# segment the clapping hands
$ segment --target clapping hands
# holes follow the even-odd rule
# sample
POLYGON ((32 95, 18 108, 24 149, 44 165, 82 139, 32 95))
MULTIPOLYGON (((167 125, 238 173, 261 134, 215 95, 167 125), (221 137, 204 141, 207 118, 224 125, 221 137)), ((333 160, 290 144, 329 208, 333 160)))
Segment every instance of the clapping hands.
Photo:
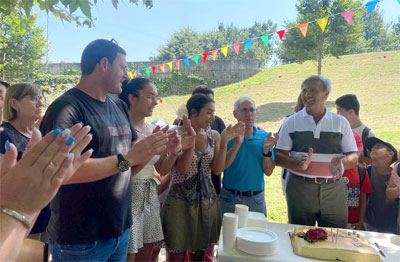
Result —
POLYGON ((264 146, 263 149, 264 154, 267 154, 270 150, 277 142, 279 138, 279 137, 278 133, 274 133, 270 132, 264 142, 264 146))
POLYGON ((237 122, 233 127, 231 123, 228 127, 226 127, 222 134, 222 138, 221 141, 225 142, 223 143, 227 143, 231 140, 236 137, 242 137, 242 142, 245 130, 245 124, 242 122, 237 122))

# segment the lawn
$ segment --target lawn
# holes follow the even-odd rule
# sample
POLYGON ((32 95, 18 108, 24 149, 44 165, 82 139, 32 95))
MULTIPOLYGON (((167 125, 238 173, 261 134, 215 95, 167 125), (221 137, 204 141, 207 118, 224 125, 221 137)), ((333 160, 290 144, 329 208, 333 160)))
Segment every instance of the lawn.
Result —
MULTIPOLYGON (((356 94, 360 102, 360 116, 363 122, 376 131, 378 137, 393 144, 396 148, 400 149, 400 51, 369 53, 341 57, 340 59, 328 58, 321 73, 332 80, 332 90, 328 100, 328 108, 336 113, 334 102, 337 97, 349 93, 356 94)), ((246 95, 252 97, 257 105, 257 119, 256 124, 267 131, 277 131, 287 115, 292 112, 298 95, 300 91, 300 84, 307 77, 316 73, 316 69, 312 61, 301 64, 291 64, 266 69, 250 78, 237 83, 221 87, 215 88, 216 114, 224 119, 226 124, 235 122, 232 113, 234 102, 240 97, 246 95)), ((266 186, 266 196, 268 212, 268 219, 279 222, 287 222, 287 213, 285 199, 282 194, 280 178, 281 168, 277 167, 271 176, 265 178, 266 186)), ((161 118, 171 123, 176 117, 176 108, 187 101, 188 95, 183 96, 171 96, 162 98, 164 102, 159 104, 153 114, 152 119, 161 118)))

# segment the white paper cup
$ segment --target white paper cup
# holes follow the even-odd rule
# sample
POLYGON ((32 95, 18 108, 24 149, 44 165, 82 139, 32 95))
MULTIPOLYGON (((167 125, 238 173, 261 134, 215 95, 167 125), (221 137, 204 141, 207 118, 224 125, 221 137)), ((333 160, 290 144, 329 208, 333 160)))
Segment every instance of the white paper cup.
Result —
POLYGON ((223 217, 223 246, 224 250, 234 249, 236 246, 236 237, 238 225, 238 215, 233 213, 225 213, 223 217))
POLYGON ((238 228, 246 227, 247 226, 248 214, 248 206, 239 204, 236 204, 235 207, 235 214, 237 214, 239 218, 238 224, 238 228))

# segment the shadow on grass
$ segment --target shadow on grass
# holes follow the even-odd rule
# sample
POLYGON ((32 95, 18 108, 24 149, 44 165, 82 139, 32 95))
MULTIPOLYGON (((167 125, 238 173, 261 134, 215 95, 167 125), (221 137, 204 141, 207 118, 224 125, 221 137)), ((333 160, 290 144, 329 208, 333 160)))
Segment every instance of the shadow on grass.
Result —
MULTIPOLYGON (((289 115, 293 113, 293 109, 297 103, 293 102, 273 102, 275 103, 270 103, 261 105, 257 107, 257 114, 256 123, 273 122, 281 120, 282 118, 286 118, 289 115)), ((335 107, 335 103, 331 101, 327 101, 325 105, 329 108, 335 107)))

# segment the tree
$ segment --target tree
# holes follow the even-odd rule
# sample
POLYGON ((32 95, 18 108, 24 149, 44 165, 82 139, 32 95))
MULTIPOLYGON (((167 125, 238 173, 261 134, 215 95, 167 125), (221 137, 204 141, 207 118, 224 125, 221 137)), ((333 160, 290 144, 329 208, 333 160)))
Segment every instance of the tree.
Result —
MULTIPOLYGON (((354 14, 351 27, 341 15, 329 17, 329 21, 324 33, 317 23, 310 24, 305 38, 299 29, 295 28, 287 32, 286 36, 282 41, 280 53, 282 60, 293 61, 300 63, 309 60, 315 61, 318 74, 322 72, 323 59, 329 56, 333 56, 337 58, 347 52, 359 42, 360 37, 362 37, 363 23, 360 18, 365 11, 360 12, 358 9, 354 14)), ((329 16, 346 11, 350 9, 361 7, 362 1, 342 0, 299 0, 296 6, 298 13, 296 21, 286 23, 286 28, 295 27, 300 24, 329 16)))
POLYGON ((394 48, 395 50, 399 50, 400 48, 400 17, 398 17, 398 22, 392 25, 392 30, 390 34, 390 38, 393 39, 394 44, 394 48))
MULTIPOLYGON (((40 10, 52 13, 55 17, 68 22, 75 22, 79 26, 86 26, 91 27, 93 24, 93 18, 91 12, 92 7, 97 4, 98 0, 0 0, 0 16, 14 16, 19 17, 22 22, 24 16, 30 17, 33 6, 35 5, 39 6, 40 10), (84 15, 84 17, 75 14, 78 9, 79 8, 84 15)), ((142 0, 143 4, 148 8, 152 8, 153 4, 153 0, 142 0)), ((119 0, 112 0, 113 6, 117 9, 119 4, 119 0)), ((138 0, 129 0, 130 3, 138 4, 138 0)))
POLYGON ((12 80, 13 82, 22 81, 30 81, 35 72, 39 71, 43 63, 41 59, 45 53, 46 43, 46 39, 42 28, 35 26, 37 15, 33 15, 29 17, 23 17, 24 30, 21 33, 21 23, 20 19, 13 17, 0 17, 0 75, 7 80, 12 80))
POLYGON ((176 59, 180 59, 194 55, 198 55, 204 52, 220 48, 224 46, 230 46, 228 50, 228 55, 226 58, 220 51, 218 55, 218 59, 231 59, 235 58, 244 59, 253 58, 258 60, 261 66, 266 64, 273 52, 273 40, 268 47, 260 40, 254 41, 252 43, 252 51, 248 50, 243 44, 240 47, 239 55, 236 55, 231 45, 236 42, 243 41, 250 38, 255 38, 272 32, 276 30, 276 25, 269 20, 268 22, 264 23, 255 22, 255 24, 249 28, 240 29, 232 25, 226 26, 222 23, 218 25, 218 29, 201 34, 191 29, 187 28, 181 30, 171 36, 166 45, 158 49, 158 55, 149 58, 152 60, 171 61, 176 59))

